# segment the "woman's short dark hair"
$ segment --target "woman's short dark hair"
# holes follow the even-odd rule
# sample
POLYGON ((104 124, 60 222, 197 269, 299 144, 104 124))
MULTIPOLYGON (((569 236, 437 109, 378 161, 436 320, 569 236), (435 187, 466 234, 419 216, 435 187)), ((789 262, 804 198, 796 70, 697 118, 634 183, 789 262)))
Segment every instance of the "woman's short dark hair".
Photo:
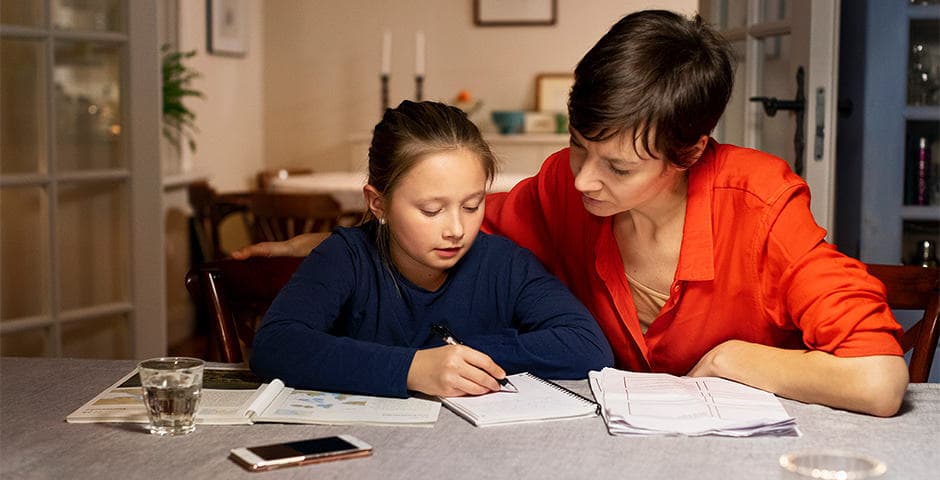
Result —
MULTIPOLYGON (((467 117, 466 113, 458 108, 437 102, 414 102, 406 100, 393 109, 386 109, 382 119, 375 127, 368 155, 368 184, 375 188, 384 198, 389 199, 402 178, 422 159, 431 154, 463 149, 468 151, 478 158, 486 174, 487 184, 491 183, 496 173, 497 161, 478 129, 467 117)), ((388 230, 381 225, 377 229, 376 240, 378 248, 383 254, 387 254, 388 230)), ((367 209, 363 222, 373 221, 374 215, 367 209)))
POLYGON ((634 129, 634 143, 639 140, 648 152, 653 152, 650 146, 677 166, 686 167, 693 161, 689 154, 701 136, 711 134, 730 99, 733 83, 733 56, 729 43, 697 15, 691 20, 670 11, 647 10, 628 15, 616 23, 581 60, 575 69, 575 80, 569 100, 570 125, 589 141, 603 141, 634 129))

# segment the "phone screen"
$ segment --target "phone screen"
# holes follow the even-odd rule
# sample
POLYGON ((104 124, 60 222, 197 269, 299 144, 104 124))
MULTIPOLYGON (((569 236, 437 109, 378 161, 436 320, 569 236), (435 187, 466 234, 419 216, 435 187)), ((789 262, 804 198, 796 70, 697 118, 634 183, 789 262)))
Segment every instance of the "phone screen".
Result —
POLYGON ((334 436, 280 444, 255 447, 248 448, 248 450, 266 460, 274 460, 284 458, 313 455, 353 450, 358 448, 357 447, 339 437, 334 436))

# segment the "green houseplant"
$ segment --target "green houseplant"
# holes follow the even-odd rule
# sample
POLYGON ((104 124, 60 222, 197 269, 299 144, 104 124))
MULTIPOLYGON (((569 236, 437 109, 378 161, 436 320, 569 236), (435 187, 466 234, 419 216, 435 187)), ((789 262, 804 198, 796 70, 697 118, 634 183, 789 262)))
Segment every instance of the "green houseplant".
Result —
POLYGON ((196 55, 195 50, 185 52, 175 51, 167 44, 161 48, 162 58, 163 134, 173 145, 179 148, 181 140, 185 139, 191 151, 196 151, 196 144, 192 133, 199 131, 195 126, 195 114, 184 104, 184 100, 188 97, 204 98, 203 93, 192 88, 190 83, 200 76, 199 72, 187 66, 182 62, 196 55))

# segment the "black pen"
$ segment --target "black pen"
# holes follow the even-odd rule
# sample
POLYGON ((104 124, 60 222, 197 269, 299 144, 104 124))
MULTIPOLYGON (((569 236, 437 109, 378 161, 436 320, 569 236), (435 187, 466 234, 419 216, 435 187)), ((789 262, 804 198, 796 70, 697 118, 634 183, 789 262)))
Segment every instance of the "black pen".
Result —
MULTIPOLYGON (((431 330, 440 337, 446 344, 453 345, 457 345, 462 344, 449 330, 446 326, 437 324, 431 325, 431 330)), ((504 391, 514 393, 518 393, 518 389, 510 382, 508 378, 505 377, 501 379, 494 379, 502 386, 500 391, 504 391)))

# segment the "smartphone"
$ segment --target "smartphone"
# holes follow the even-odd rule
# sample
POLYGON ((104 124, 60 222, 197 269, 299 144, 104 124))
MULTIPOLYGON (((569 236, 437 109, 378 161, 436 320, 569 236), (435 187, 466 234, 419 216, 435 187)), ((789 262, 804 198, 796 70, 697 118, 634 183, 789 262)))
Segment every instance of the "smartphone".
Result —
POLYGON ((339 435, 278 444, 239 448, 231 450, 231 458, 250 471, 262 471, 279 468, 317 463, 336 460, 369 456, 372 452, 372 446, 361 440, 351 435, 339 435))

